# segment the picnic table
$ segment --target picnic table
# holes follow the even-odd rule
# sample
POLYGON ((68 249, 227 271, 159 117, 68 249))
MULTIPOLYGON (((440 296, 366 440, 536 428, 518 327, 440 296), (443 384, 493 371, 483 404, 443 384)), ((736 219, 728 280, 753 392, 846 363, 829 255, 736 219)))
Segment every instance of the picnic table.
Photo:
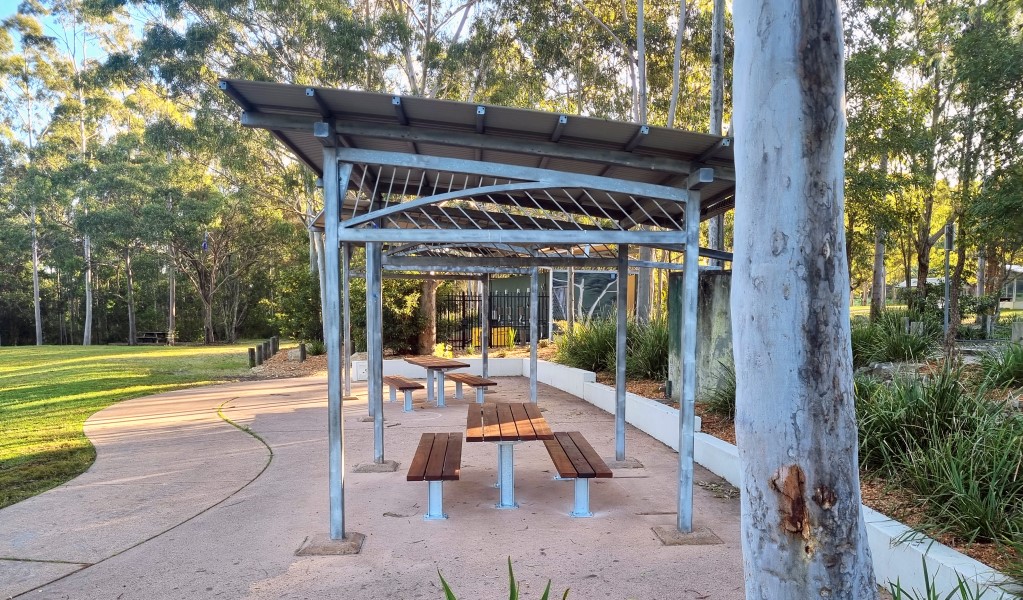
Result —
POLYGON ((516 508, 514 485, 514 445, 525 441, 552 440, 556 438, 535 403, 497 403, 493 404, 470 404, 467 411, 466 442, 491 442, 498 445, 498 486, 500 490, 500 501, 496 507, 507 509, 516 508))
POLYGON ((405 357, 405 361, 411 364, 425 368, 427 372, 427 402, 434 402, 434 381, 435 375, 437 380, 436 407, 446 407, 444 395, 444 377, 445 371, 454 369, 467 368, 471 365, 466 363, 434 356, 418 356, 414 357, 405 357))

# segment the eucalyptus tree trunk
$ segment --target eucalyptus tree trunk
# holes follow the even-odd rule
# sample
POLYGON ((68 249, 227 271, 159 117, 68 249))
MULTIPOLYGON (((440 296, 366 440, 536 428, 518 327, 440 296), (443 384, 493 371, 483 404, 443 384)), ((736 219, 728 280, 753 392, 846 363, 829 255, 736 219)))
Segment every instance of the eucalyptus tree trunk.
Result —
POLYGON ((128 343, 132 346, 136 345, 137 341, 136 315, 134 293, 134 280, 130 249, 126 248, 124 256, 125 264, 127 289, 128 327, 128 343))
MULTIPOLYGON (((877 224, 875 230, 874 259, 872 274, 871 298, 869 318, 873 322, 878 319, 885 308, 885 291, 886 281, 885 258, 886 245, 885 240, 888 234, 877 224)), ((888 164, 888 155, 883 155, 881 161, 881 170, 883 178, 887 178, 888 164)))
POLYGON ((37 209, 34 202, 30 208, 31 230, 32 258, 33 272, 33 293, 34 313, 36 344, 38 346, 43 344, 40 295, 39 265, 38 237, 37 224, 37 209))
MULTIPOLYGON (((91 237, 86 233, 83 238, 83 255, 85 266, 84 282, 85 302, 85 317, 83 327, 83 346, 91 346, 92 334, 92 320, 93 298, 92 294, 91 237)), ((85 98, 81 75, 76 66, 77 88, 81 112, 79 118, 80 148, 81 160, 85 161, 87 149, 87 143, 85 123, 85 98)), ((85 67, 86 54, 87 50, 86 36, 82 35, 82 68, 85 67)), ((87 206, 83 197, 83 205, 87 206)))
MULTIPOLYGON (((710 133, 714 135, 723 135, 723 123, 724 99, 723 95, 724 77, 724 56, 725 4, 724 0, 714 0, 712 20, 711 55, 711 68, 710 85, 711 91, 710 114, 710 133)), ((710 219, 708 223, 708 246, 713 249, 724 250, 724 237, 723 216, 719 215, 710 219)), ((711 264, 720 266, 722 261, 712 259, 711 264)))
POLYGON ((423 280, 421 287, 420 313, 424 321, 424 325, 418 337, 419 353, 425 355, 431 355, 437 342, 436 335, 436 328, 437 324, 436 311, 436 293, 440 282, 436 280, 423 280))
POLYGON ((850 339, 848 275, 843 222, 844 198, 843 32, 837 0, 803 3, 781 0, 735 0, 735 26, 736 218, 732 311, 737 387, 736 433, 740 458, 742 537, 747 598, 808 598, 877 599, 877 591, 861 512, 850 339))
POLYGON ((680 86, 681 54, 682 46, 686 25, 687 13, 686 0, 681 0, 679 7, 678 25, 677 27, 674 45, 674 52, 672 76, 672 88, 670 98, 666 127, 673 128, 675 116, 677 109, 678 98, 680 86))
POLYGON ((91 237, 86 233, 83 238, 83 254, 85 266, 84 280, 85 292, 85 312, 83 328, 83 346, 88 346, 92 344, 93 297, 92 288, 91 247, 91 237))
POLYGON ((886 288, 885 253, 886 249, 885 238, 887 233, 878 226, 875 231, 874 259, 871 292, 871 298, 869 318, 872 322, 878 320, 881 314, 885 309, 886 288))

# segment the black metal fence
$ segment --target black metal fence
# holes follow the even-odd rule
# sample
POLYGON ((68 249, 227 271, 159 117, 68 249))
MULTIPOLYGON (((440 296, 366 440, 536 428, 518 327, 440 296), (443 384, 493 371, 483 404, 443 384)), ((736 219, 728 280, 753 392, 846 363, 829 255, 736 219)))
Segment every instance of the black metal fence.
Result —
MULTIPOLYGON (((469 346, 479 349, 481 296, 468 293, 455 293, 437 296, 437 341, 449 343, 454 348, 464 349, 469 346)), ((530 294, 492 293, 490 297, 490 344, 492 348, 530 343, 530 294)), ((545 293, 539 295, 539 334, 541 339, 549 336, 549 297, 545 293)))

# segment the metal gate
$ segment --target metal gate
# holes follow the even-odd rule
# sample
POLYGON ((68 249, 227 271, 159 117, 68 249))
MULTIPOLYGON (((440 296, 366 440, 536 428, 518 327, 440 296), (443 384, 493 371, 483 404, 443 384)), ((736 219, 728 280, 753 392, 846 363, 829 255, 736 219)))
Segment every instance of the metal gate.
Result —
MULTIPOLYGON (((464 349, 470 346, 479 350, 481 297, 476 294, 460 292, 437 296, 437 341, 450 344, 454 348, 464 349)), ((530 343, 530 294, 492 293, 490 297, 490 348, 505 347, 530 343)), ((538 296, 539 310, 539 334, 541 339, 549 336, 549 296, 545 293, 538 296)))

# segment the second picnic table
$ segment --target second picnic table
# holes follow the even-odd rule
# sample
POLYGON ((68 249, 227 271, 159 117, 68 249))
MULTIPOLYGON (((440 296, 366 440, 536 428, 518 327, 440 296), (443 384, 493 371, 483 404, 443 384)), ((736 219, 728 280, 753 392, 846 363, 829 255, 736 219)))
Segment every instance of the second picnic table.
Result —
POLYGON ((497 508, 516 508, 514 485, 514 445, 523 441, 551 440, 555 437, 537 405, 532 403, 496 403, 494 404, 472 404, 468 405, 467 420, 466 442, 492 442, 498 444, 498 486, 500 490, 500 501, 497 508))
POLYGON ((427 402, 434 403, 434 380, 435 374, 437 379, 436 394, 436 406, 445 407, 444 386, 444 373, 448 370, 464 368, 471 366, 466 363, 434 356, 416 356, 414 357, 405 357, 405 361, 411 364, 425 368, 427 372, 427 402))

